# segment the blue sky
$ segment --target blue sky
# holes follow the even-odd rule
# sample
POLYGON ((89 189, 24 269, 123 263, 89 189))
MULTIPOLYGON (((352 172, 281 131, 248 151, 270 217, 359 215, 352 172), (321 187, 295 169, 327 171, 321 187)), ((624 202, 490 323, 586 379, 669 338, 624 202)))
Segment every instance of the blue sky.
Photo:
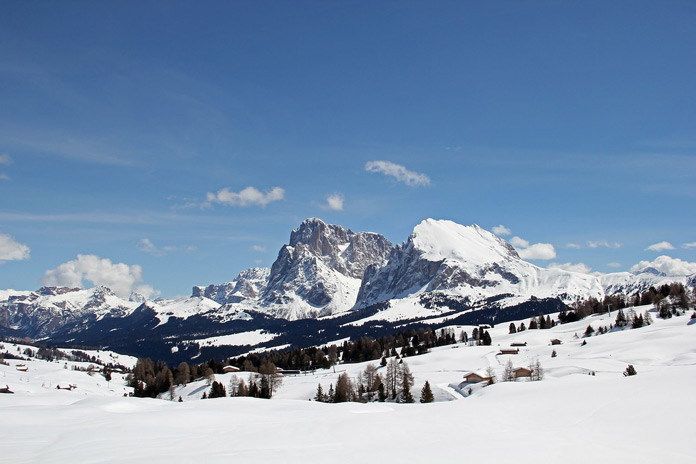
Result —
POLYGON ((292 229, 307 217, 383 234, 395 244, 404 241, 419 221, 431 217, 495 229, 541 266, 570 264, 586 271, 613 272, 665 255, 691 263, 696 262, 696 71, 696 5, 692 2, 543 2, 394 1, 248 2, 72 2, 2 2, 0 15, 0 288, 34 289, 42 284, 105 283, 167 295, 188 294, 191 286, 230 281, 244 268, 270 265, 292 229))

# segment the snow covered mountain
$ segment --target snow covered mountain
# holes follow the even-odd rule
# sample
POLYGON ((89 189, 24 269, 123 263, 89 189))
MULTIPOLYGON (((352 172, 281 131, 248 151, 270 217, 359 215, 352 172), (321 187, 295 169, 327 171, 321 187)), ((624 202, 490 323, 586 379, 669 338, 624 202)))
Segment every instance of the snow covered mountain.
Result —
POLYGON ((107 287, 99 286, 91 289, 60 287, 44 287, 32 292, 22 292, 6 291, 1 297, 5 301, 0 301, 0 328, 20 329, 22 333, 34 338, 48 337, 57 332, 65 330, 70 331, 77 330, 105 317, 123 317, 132 313, 134 309, 142 304, 140 295, 132 295, 131 299, 126 300, 117 296, 107 287))
POLYGON ((590 296, 601 297, 604 292, 601 283, 593 276, 554 269, 545 269, 522 260, 510 244, 476 225, 462 226, 451 221, 426 219, 417 226, 404 244, 396 247, 389 256, 387 264, 381 267, 373 266, 367 271, 358 296, 356 307, 361 308, 383 301, 417 298, 421 300, 442 297, 449 301, 455 300, 462 304, 472 307, 494 300, 505 306, 501 300, 505 299, 511 305, 534 298, 559 298, 565 302, 590 296))
POLYGON ((220 344, 228 347, 229 335, 235 334, 235 354, 252 349, 322 343, 348 336, 374 335, 411 324, 491 323, 558 311, 573 300, 619 293, 628 295, 676 281, 691 287, 696 283, 696 276, 668 276, 651 269, 595 276, 556 269, 545 269, 522 260, 510 244, 478 226, 462 226, 451 221, 427 219, 416 226, 407 241, 395 247, 382 235, 365 231, 359 233, 315 219, 308 219, 290 233, 289 243, 281 248, 271 268, 253 268, 242 272, 233 280, 220 285, 196 286, 188 298, 147 300, 136 294, 125 300, 104 287, 85 289, 48 286, 35 291, 0 290, 0 336, 27 337, 88 345, 107 345, 132 354, 146 353, 164 360, 168 354, 185 360, 197 356, 216 356, 220 344))
POLYGON ((318 219, 308 219, 291 233, 289 244, 282 248, 271 268, 266 287, 260 298, 258 308, 289 320, 318 316, 330 315, 346 311, 353 306, 366 269, 371 266, 381 266, 393 246, 383 235, 367 232, 355 233, 337 225, 329 225, 318 219))
POLYGON ((243 272, 232 282, 218 286, 194 287, 193 296, 205 296, 226 305, 229 312, 252 310, 287 320, 296 320, 311 317, 333 315, 347 311, 354 305, 365 270, 371 266, 382 266, 392 247, 391 243, 380 234, 365 232, 356 233, 337 225, 329 225, 318 219, 312 218, 306 220, 291 233, 289 243, 281 248, 277 258, 270 269, 253 269, 243 272))

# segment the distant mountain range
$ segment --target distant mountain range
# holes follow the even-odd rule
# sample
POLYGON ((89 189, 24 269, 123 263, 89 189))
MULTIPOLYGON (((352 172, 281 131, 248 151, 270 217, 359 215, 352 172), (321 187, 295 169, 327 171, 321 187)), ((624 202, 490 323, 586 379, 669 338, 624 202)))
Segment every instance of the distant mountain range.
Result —
POLYGON ((540 267, 522 260, 510 244, 476 225, 464 226, 450 221, 428 219, 421 222, 403 244, 394 246, 379 233, 356 232, 315 219, 308 219, 291 232, 289 243, 281 248, 271 268, 255 268, 241 272, 232 282, 193 287, 192 296, 181 300, 146 299, 136 294, 125 300, 103 286, 90 289, 47 287, 34 291, 0 290, 0 335, 41 339, 49 343, 107 346, 125 353, 171 360, 230 356, 252 350, 324 343, 362 335, 377 335, 398 328, 420 325, 497 323, 562 310, 565 304, 589 297, 601 298, 606 294, 629 294, 676 281, 692 287, 696 282, 696 276, 666 276, 649 268, 637 273, 624 272, 597 276, 540 267))

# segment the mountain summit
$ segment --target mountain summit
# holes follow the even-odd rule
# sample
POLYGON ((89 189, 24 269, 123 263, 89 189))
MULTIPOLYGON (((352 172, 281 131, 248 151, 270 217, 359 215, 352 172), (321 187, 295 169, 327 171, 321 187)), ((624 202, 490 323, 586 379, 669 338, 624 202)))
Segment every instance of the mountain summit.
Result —
POLYGON ((361 308, 383 301, 437 295, 455 299, 468 305, 476 305, 493 299, 510 298, 517 300, 534 298, 560 298, 567 301, 573 300, 577 297, 602 296, 603 289, 595 277, 566 271, 544 269, 522 260, 511 245, 493 234, 476 225, 464 226, 451 221, 427 219, 419 224, 405 243, 394 248, 383 267, 372 267, 367 271, 358 296, 356 307, 361 308))

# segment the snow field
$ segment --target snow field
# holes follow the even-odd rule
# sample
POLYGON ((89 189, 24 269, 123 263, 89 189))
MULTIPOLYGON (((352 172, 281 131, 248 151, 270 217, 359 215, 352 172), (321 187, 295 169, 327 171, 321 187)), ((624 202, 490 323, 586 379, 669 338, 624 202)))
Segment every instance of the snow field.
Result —
MULTIPOLYGON (((693 463, 691 439, 696 400, 692 390, 696 379, 696 325, 687 316, 655 321, 652 326, 582 338, 587 325, 608 327, 616 318, 617 311, 546 330, 529 330, 508 335, 508 322, 490 329, 493 346, 470 347, 460 344, 436 348, 427 354, 405 359, 415 377, 413 392, 416 399, 425 380, 429 380, 439 402, 429 404, 357 403, 323 404, 312 401, 318 381, 327 389, 343 370, 355 378, 367 363, 344 365, 306 375, 286 376, 274 399, 226 398, 196 401, 208 387, 203 380, 179 389, 185 402, 118 397, 113 380, 112 391, 105 390, 102 377, 62 369, 62 364, 29 361, 27 374, 16 371, 14 366, 0 366, 4 376, 28 375, 31 387, 0 398, 0 454, 5 462, 129 462, 147 460, 174 462, 211 461, 310 463, 353 463, 368 459, 425 463, 442 461, 535 462, 693 463), (538 358, 545 370, 544 381, 499 383, 476 390, 467 399, 446 386, 461 381, 463 373, 493 367, 499 378, 508 358, 519 368, 538 358), (40 388, 43 375, 58 377, 80 375, 79 389, 71 392, 40 388), (518 355, 498 355, 499 348, 508 348, 512 342, 527 342, 518 355), (639 375, 625 378, 622 373, 629 363, 634 365, 639 375), (559 338, 563 344, 551 347, 551 338, 559 338), (550 358, 554 348, 559 356, 550 358)), ((215 376, 227 386, 232 374, 215 376)), ((472 327, 453 327, 457 336, 462 329, 471 334, 472 327)), ((635 309, 642 314, 648 307, 635 309)))

